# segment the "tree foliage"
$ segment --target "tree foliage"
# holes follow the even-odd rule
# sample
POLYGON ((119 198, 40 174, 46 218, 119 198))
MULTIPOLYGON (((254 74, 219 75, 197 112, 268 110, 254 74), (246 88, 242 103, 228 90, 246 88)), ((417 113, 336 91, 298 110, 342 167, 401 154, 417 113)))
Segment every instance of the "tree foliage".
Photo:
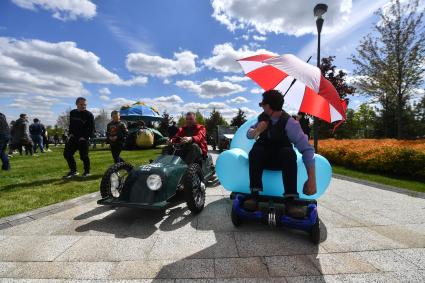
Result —
POLYGON ((228 124, 221 114, 220 112, 215 109, 213 109, 213 110, 210 114, 210 116, 206 119, 205 124, 207 132, 208 133, 212 136, 214 136, 214 134, 216 131, 218 125, 222 125, 227 126, 228 124))
POLYGON ((160 122, 159 131, 165 136, 169 135, 168 134, 168 128, 170 125, 173 119, 173 117, 166 111, 164 111, 162 115, 162 121, 160 122))
POLYGON ((205 125, 205 119, 202 114, 198 109, 195 113, 196 119, 196 121, 198 124, 205 125))
MULTIPOLYGON (((401 139, 404 135, 403 128, 403 118, 408 110, 408 103, 413 90, 419 87, 423 83, 425 52, 425 32, 423 22, 423 11, 417 11, 419 0, 411 0, 402 4, 399 0, 395 0, 384 10, 379 10, 378 15, 380 20, 374 27, 375 34, 370 34, 364 37, 357 49, 357 53, 350 58, 356 67, 354 72, 358 77, 356 84, 361 92, 375 98, 382 106, 381 116, 390 119, 393 114, 396 122, 396 137, 401 139)), ((391 120, 390 123, 383 123, 385 136, 391 136, 391 120)))
POLYGON ((232 118, 230 125, 233 126, 239 127, 247 121, 245 112, 240 109, 238 109, 238 112, 235 117, 232 118))
POLYGON ((62 114, 58 116, 56 124, 57 127, 60 128, 67 130, 68 130, 70 121, 70 113, 72 109, 69 106, 62 114))

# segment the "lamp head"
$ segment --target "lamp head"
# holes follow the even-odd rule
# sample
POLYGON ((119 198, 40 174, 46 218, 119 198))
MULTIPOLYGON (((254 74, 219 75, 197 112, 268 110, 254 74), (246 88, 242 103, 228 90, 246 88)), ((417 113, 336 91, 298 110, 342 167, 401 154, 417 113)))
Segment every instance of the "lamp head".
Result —
POLYGON ((328 8, 328 6, 326 4, 321 3, 317 4, 314 8, 314 16, 319 18, 323 17, 321 16, 326 13, 328 8))

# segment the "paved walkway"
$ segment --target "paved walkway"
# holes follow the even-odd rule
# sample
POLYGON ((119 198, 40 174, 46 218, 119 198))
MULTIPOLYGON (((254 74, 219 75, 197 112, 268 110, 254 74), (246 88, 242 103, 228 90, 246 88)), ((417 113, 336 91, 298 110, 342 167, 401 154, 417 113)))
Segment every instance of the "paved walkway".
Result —
POLYGON ((230 220, 230 203, 227 192, 221 187, 209 188, 206 207, 200 215, 193 217, 186 208, 184 203, 178 204, 164 213, 122 208, 114 209, 98 206, 93 200, 54 214, 48 213, 29 222, 0 230, 0 282, 47 282, 91 280, 149 282, 363 282, 425 282, 425 199, 374 188, 340 179, 333 179, 328 194, 319 200, 319 214, 323 223, 322 243, 318 246, 313 245, 304 233, 279 229, 275 231, 260 223, 246 224, 239 228, 234 228, 230 220))

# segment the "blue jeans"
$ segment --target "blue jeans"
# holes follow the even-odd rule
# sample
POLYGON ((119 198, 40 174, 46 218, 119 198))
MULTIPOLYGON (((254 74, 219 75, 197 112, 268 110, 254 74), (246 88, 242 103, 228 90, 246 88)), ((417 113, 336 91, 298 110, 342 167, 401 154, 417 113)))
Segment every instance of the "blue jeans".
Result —
POLYGON ((8 156, 6 150, 9 139, 9 137, 0 137, 0 158, 2 161, 2 169, 5 170, 9 170, 10 168, 10 166, 8 156))
POLYGON ((39 147, 41 152, 45 151, 44 150, 43 145, 43 137, 40 135, 31 135, 31 139, 32 139, 34 145, 33 148, 34 152, 36 152, 37 148, 38 145, 39 147))

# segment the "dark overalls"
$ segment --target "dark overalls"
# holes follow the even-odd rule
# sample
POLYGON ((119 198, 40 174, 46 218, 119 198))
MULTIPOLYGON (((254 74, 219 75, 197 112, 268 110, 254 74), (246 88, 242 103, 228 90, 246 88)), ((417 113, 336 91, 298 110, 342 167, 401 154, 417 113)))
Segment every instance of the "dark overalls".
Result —
POLYGON ((284 111, 278 121, 273 125, 271 119, 268 124, 268 128, 264 132, 260 134, 259 138, 253 146, 249 154, 249 162, 250 184, 251 192, 255 193, 263 190, 262 177, 263 171, 264 169, 273 170, 282 170, 282 177, 285 190, 285 195, 298 196, 297 189, 297 171, 296 154, 290 141, 286 133, 285 128, 290 115, 285 112, 284 111))

